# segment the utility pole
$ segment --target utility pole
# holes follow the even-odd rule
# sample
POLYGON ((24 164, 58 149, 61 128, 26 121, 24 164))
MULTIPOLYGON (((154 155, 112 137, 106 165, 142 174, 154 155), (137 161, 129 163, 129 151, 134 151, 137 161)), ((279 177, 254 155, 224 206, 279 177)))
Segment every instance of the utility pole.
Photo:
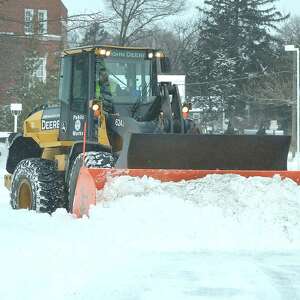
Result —
POLYGON ((296 153, 297 143, 297 100, 296 102, 297 96, 297 59, 296 55, 292 55, 293 57, 293 88, 292 86, 293 91, 292 96, 293 96, 292 113, 292 142, 291 140, 293 156, 294 157, 296 153))
MULTIPOLYGON (((296 109, 293 109, 293 112, 296 111, 296 117, 293 116, 292 126, 294 126, 294 123, 296 123, 296 134, 297 135, 293 134, 293 136, 296 136, 296 156, 298 168, 300 168, 300 82, 300 64, 299 66, 300 62, 299 63, 300 57, 300 53, 299 48, 297 48, 293 45, 285 45, 285 51, 296 52, 296 70, 293 70, 293 73, 296 74, 296 80, 293 80, 294 84, 293 85, 297 87, 292 90, 297 92, 296 93, 296 98, 295 96, 296 102, 296 109)), ((293 93, 294 96, 294 92, 293 93)))

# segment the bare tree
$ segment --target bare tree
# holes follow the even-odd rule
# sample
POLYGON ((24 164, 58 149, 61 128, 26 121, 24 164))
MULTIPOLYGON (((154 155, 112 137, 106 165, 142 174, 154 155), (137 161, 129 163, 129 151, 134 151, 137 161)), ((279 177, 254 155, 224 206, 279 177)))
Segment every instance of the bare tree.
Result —
POLYGON ((106 25, 111 22, 111 17, 105 17, 100 11, 95 13, 87 14, 83 14, 73 15, 68 17, 68 26, 67 30, 68 34, 68 42, 69 46, 73 47, 85 45, 89 44, 97 44, 111 40, 109 34, 106 29, 106 25))
POLYGON ((152 32, 152 45, 154 48, 158 48, 164 50, 170 58, 173 72, 182 73, 186 72, 185 62, 186 54, 190 51, 194 41, 196 40, 195 33, 196 35, 197 28, 194 23, 190 21, 185 23, 181 22, 171 23, 168 27, 172 30, 163 30, 156 27, 152 32))
POLYGON ((143 37, 145 32, 149 30, 156 22, 170 16, 176 15, 177 14, 185 9, 185 1, 181 0, 159 0, 161 1, 153 0, 106 0, 114 14, 113 18, 114 22, 113 24, 118 36, 118 44, 123 46, 128 45, 138 40, 143 37))
POLYGON ((157 25, 150 30, 145 33, 144 37, 135 42, 132 43, 133 45, 138 46, 150 47, 163 50, 170 59, 172 67, 172 72, 179 73, 186 73, 186 69, 187 65, 185 60, 192 48, 192 46, 196 38, 195 36, 198 29, 192 21, 186 22, 171 22, 165 27, 170 29, 162 29, 160 24, 157 25))
POLYGON ((111 21, 113 19, 110 17, 105 17, 103 13, 99 10, 98 12, 86 14, 87 13, 73 15, 69 16, 68 17, 66 21, 68 22, 68 32, 79 29, 89 28, 91 24, 96 23, 103 25, 111 21))
POLYGON ((294 16, 287 21, 281 29, 281 38, 287 43, 291 43, 300 46, 300 16, 294 16))

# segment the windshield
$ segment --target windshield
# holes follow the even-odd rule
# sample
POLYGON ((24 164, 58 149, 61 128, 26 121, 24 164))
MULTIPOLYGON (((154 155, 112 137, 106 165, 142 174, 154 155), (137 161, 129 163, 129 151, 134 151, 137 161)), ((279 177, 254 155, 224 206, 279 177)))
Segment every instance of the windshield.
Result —
POLYGON ((144 103, 148 103, 153 100, 152 93, 152 88, 153 84, 151 79, 152 69, 152 65, 151 60, 140 59, 136 58, 132 59, 128 58, 121 58, 111 57, 109 58, 98 58, 96 66, 96 97, 104 98, 106 100, 111 101, 115 104, 134 104, 138 102, 144 103))

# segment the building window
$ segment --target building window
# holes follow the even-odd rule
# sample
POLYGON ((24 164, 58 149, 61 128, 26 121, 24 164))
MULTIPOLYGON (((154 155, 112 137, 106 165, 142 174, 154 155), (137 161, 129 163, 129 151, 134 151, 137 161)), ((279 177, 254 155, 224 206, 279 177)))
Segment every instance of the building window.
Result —
POLYGON ((46 34, 47 32, 48 27, 47 20, 47 10, 39 10, 35 11, 32 9, 25 9, 24 20, 24 30, 25 34, 32 34, 36 33, 41 34, 46 34))
POLYGON ((46 82, 46 67, 47 59, 45 58, 38 58, 35 60, 36 68, 34 71, 33 76, 34 77, 38 80, 44 82, 46 82))
POLYGON ((25 72, 29 77, 30 87, 35 81, 46 82, 46 70, 47 58, 43 57, 39 57, 41 58, 26 58, 25 61, 25 72))
POLYGON ((39 25, 38 32, 40 34, 46 34, 47 32, 47 10, 38 10, 38 21, 39 25))
POLYGON ((24 33, 27 34, 33 34, 33 26, 34 10, 32 9, 25 9, 24 20, 24 33))

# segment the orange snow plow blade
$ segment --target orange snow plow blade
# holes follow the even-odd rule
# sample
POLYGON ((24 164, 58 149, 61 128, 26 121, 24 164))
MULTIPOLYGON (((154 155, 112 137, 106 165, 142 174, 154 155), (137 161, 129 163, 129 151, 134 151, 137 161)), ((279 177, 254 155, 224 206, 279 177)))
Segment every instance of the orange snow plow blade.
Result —
POLYGON ((154 169, 116 169, 94 168, 89 169, 84 167, 82 167, 79 174, 75 194, 73 208, 73 214, 80 218, 84 215, 89 215, 89 207, 92 205, 96 205, 97 190, 103 189, 106 182, 107 178, 123 176, 141 177, 146 176, 165 182, 171 181, 176 182, 183 180, 191 180, 201 178, 211 174, 235 174, 246 177, 252 177, 256 176, 265 177, 272 177, 275 175, 280 175, 282 179, 289 178, 296 182, 300 186, 300 171, 271 171, 223 170, 176 170, 154 169))

